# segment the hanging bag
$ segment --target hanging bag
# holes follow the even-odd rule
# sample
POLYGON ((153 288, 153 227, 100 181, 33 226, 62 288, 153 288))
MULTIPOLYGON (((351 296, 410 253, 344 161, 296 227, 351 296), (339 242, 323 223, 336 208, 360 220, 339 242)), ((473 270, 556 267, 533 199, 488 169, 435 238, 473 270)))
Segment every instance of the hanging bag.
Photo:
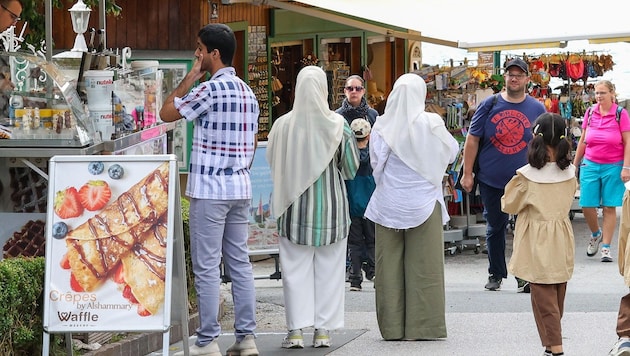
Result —
POLYGON ((566 69, 568 77, 576 81, 582 78, 584 71, 584 63, 582 59, 579 55, 575 54, 570 54, 566 61, 566 69))
POLYGON ((275 76, 272 76, 272 82, 271 87, 273 92, 276 92, 282 90, 283 86, 282 82, 275 76))

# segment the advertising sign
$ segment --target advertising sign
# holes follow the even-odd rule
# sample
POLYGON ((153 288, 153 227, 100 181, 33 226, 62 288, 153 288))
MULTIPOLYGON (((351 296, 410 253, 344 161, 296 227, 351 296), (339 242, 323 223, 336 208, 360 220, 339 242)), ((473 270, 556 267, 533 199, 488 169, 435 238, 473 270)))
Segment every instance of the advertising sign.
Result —
POLYGON ((276 219, 271 208, 271 203, 273 187, 273 183, 271 177, 270 167, 266 160, 266 154, 267 142, 259 142, 250 172, 250 176, 252 187, 252 195, 251 210, 249 216, 250 225, 249 230, 248 246, 250 250, 273 249, 278 248, 278 237, 276 219))
POLYGON ((149 156, 57 156, 50 159, 49 192, 46 237, 46 273, 44 303, 44 327, 47 332, 134 331, 166 330, 170 324, 171 294, 173 275, 173 246, 174 226, 181 227, 181 214, 174 211, 179 209, 179 189, 176 158, 172 155, 149 156))

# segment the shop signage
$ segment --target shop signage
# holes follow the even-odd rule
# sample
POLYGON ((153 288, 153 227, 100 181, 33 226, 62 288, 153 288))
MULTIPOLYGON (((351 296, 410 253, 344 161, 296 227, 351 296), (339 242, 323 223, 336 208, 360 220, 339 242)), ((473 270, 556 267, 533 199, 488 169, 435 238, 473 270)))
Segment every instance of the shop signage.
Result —
POLYGON ((187 338, 187 300, 179 181, 176 157, 172 155, 126 156, 55 156, 50 159, 46 240, 46 266, 44 308, 44 343, 48 347, 49 338, 47 333, 61 333, 107 331, 163 331, 165 345, 168 350, 168 332, 173 320, 181 322, 187 338))

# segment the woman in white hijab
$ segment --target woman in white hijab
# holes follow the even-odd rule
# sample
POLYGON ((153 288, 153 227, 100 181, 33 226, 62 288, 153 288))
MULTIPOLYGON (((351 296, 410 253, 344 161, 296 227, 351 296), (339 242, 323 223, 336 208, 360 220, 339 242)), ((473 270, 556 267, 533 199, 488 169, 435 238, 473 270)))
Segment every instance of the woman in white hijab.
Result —
POLYGON ((443 119, 437 114, 425 112, 426 84, 418 74, 408 73, 397 79, 388 98, 384 114, 377 119, 371 133, 370 156, 376 187, 368 205, 365 216, 376 223, 376 267, 375 280, 377 319, 382 337, 386 340, 413 340, 443 338, 447 336, 445 318, 444 263, 443 225, 449 220, 443 196, 442 183, 448 164, 455 160, 459 147, 458 143, 446 129, 443 119))
POLYGON ((344 324, 345 269, 346 247, 350 221, 346 190, 344 180, 353 179, 359 165, 359 156, 354 135, 345 119, 328 108, 328 86, 325 72, 317 66, 307 66, 300 71, 297 78, 293 110, 274 121, 269 135, 266 157, 270 165, 273 184, 272 208, 278 217, 279 242, 287 325, 289 332, 281 346, 285 348, 304 348, 302 328, 315 327, 313 347, 330 347, 329 330, 340 329, 344 324))

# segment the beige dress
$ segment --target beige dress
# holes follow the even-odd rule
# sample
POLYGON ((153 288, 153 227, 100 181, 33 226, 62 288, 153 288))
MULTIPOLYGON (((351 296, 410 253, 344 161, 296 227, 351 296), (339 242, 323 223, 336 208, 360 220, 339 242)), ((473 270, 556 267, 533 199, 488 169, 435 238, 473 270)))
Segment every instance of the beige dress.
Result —
POLYGON ((516 174, 506 186, 501 202, 503 211, 510 214, 517 214, 513 245, 513 252, 509 262, 508 269, 511 274, 533 283, 548 284, 563 283, 571 278, 574 267, 574 238, 572 226, 569 217, 569 212, 574 199, 577 185, 575 175, 575 168, 573 164, 564 170, 560 170, 554 161, 539 169, 527 165, 517 170, 516 174))

